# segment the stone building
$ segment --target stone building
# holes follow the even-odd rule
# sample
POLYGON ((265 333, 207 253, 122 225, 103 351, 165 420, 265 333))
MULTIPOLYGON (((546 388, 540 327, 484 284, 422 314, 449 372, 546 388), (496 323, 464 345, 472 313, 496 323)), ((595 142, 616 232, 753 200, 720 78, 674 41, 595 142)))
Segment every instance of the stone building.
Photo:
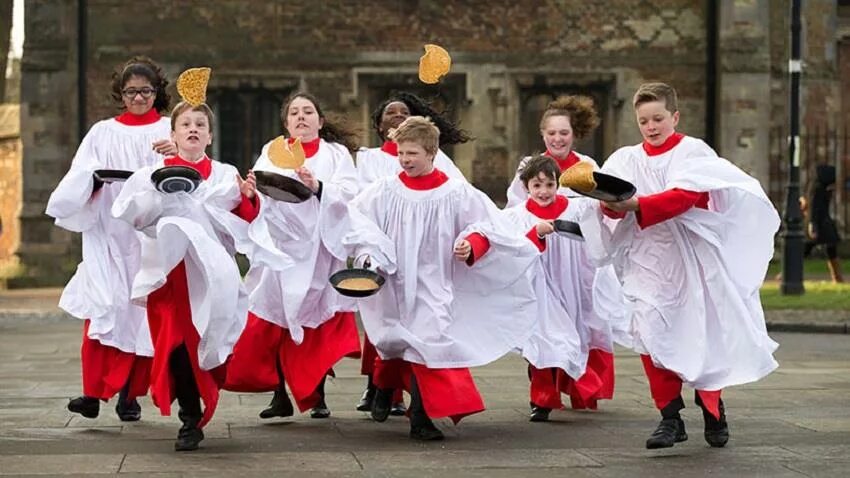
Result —
MULTIPOLYGON (((177 1, 64 0, 26 3, 26 37, 22 70, 21 120, 24 149, 24 203, 21 214, 22 240, 18 253, 28 271, 19 284, 59 283, 67 278, 78 258, 78 238, 53 226, 43 212, 49 193, 67 169, 82 134, 94 121, 116 113, 107 92, 112 69, 134 54, 146 54, 162 64, 172 78, 188 66, 212 66, 210 100, 219 115, 212 156, 246 170, 264 142, 280 132, 278 110, 283 99, 294 90, 307 89, 323 100, 325 109, 340 113, 361 128, 363 145, 374 145, 377 139, 369 130, 368 117, 375 105, 393 89, 411 89, 446 106, 476 139, 449 152, 472 182, 499 202, 521 155, 543 148, 537 130, 540 113, 551 98, 566 91, 593 95, 603 120, 599 129, 576 148, 602 162, 616 147, 640 141, 630 104, 633 90, 644 81, 664 80, 680 91, 681 132, 704 138, 719 151, 770 186, 781 175, 784 150, 773 145, 770 132, 786 124, 788 19, 789 0, 614 0, 590 2, 563 0, 451 0, 177 1), (418 83, 416 72, 424 43, 442 44, 453 56, 452 73, 435 88, 418 83)), ((847 81, 840 83, 839 66, 848 70, 845 1, 805 0, 805 119, 836 118, 850 111, 847 81)))

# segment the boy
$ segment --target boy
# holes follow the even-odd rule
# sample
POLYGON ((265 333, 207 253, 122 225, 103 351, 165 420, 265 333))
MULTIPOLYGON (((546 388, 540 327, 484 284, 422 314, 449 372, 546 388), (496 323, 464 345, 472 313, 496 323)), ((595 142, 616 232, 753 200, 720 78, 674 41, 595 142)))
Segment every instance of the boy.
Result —
POLYGON ((253 172, 243 181, 233 166, 214 161, 206 156, 205 149, 212 141, 213 112, 205 103, 195 106, 182 101, 172 111, 172 136, 180 155, 164 159, 158 166, 141 168, 130 177, 112 206, 112 215, 127 222, 140 231, 142 266, 133 282, 132 300, 146 307, 154 348, 151 376, 151 397, 164 416, 170 415, 172 402, 176 398, 180 406, 179 417, 182 423, 175 445, 175 451, 196 450, 203 437, 202 427, 211 419, 217 404, 220 384, 224 376, 224 365, 245 323, 249 302, 234 258, 235 250, 247 251, 247 222, 256 216, 258 207, 253 172), (194 192, 160 193, 151 181, 151 173, 162 165, 189 167, 199 172, 203 180, 194 192))
POLYGON ((767 335, 759 292, 773 249, 773 237, 779 225, 779 217, 757 181, 714 153, 705 143, 674 131, 679 119, 676 91, 664 83, 651 83, 640 86, 633 102, 643 143, 615 151, 601 171, 635 183, 638 195, 622 202, 601 202, 601 208, 590 208, 583 213, 581 223, 592 260, 614 262, 622 283, 631 316, 635 350, 640 353, 656 407, 661 411, 662 420, 645 444, 649 449, 669 447, 688 438, 679 411, 685 406, 681 394, 682 382, 696 388, 695 401, 703 410, 705 440, 713 447, 723 447, 730 438, 721 393, 725 387, 759 380, 778 366, 771 353, 779 346, 767 335))
POLYGON ((379 390, 373 402, 372 415, 376 421, 384 421, 389 414, 393 389, 403 387, 411 393, 410 414, 410 437, 419 440, 440 440, 444 434, 433 425, 432 418, 451 417, 456 423, 464 416, 482 411, 485 407, 467 367, 483 365, 497 359, 526 339, 530 332, 536 309, 534 295, 529 283, 520 279, 540 252, 531 242, 512 233, 510 225, 504 223, 495 206, 485 195, 464 181, 449 178, 432 165, 439 145, 439 130, 426 118, 414 116, 404 120, 391 137, 398 145, 398 156, 402 171, 396 176, 379 179, 356 197, 348 211, 339 210, 341 225, 350 211, 350 220, 361 218, 372 227, 350 226, 340 243, 356 254, 369 252, 373 264, 388 273, 386 283, 378 293, 360 301, 361 316, 367 333, 378 351, 374 379, 379 390), (489 236, 492 252, 471 268, 452 260, 458 235, 466 224, 493 220, 497 232, 489 236))

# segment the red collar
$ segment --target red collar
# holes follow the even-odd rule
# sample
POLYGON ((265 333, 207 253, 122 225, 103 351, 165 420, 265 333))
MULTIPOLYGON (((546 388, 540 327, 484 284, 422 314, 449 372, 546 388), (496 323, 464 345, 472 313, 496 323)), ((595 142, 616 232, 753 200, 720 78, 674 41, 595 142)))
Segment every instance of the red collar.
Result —
POLYGON ((642 144, 644 151, 650 156, 656 156, 665 153, 669 151, 679 144, 685 135, 681 133, 675 132, 659 146, 654 146, 645 141, 642 144))
POLYGON ((528 199, 526 203, 526 209, 537 217, 546 220, 557 219, 567 208, 569 200, 564 196, 560 195, 556 195, 555 199, 548 206, 542 206, 537 203, 531 198, 528 199))
POLYGON ((386 140, 382 145, 380 149, 384 152, 393 156, 398 157, 398 145, 395 141, 386 140))
POLYGON ((565 158, 561 159, 555 158, 547 148, 545 155, 555 160, 559 167, 561 172, 562 172, 581 161, 578 155, 572 150, 568 154, 565 158))
MULTIPOLYGON (((315 155, 318 151, 321 139, 322 138, 318 137, 311 141, 301 143, 305 154, 305 158, 310 158, 315 155)), ((294 138, 290 137, 287 140, 290 145, 294 143, 294 138)))
POLYGON ((178 156, 171 157, 164 159, 164 164, 167 166, 183 166, 193 168, 199 172, 204 180, 208 179, 211 173, 212 166, 211 159, 205 155, 202 159, 197 162, 188 161, 178 156))
POLYGON ((142 115, 133 114, 129 112, 125 112, 115 118, 119 122, 125 125, 132 126, 138 126, 152 124, 157 122, 161 116, 155 108, 152 108, 142 115))
POLYGON ((403 184, 410 189, 417 190, 428 190, 435 189, 448 181, 449 178, 441 171, 435 168, 434 168, 432 172, 422 176, 412 177, 407 175, 407 173, 403 171, 399 173, 399 177, 403 184))

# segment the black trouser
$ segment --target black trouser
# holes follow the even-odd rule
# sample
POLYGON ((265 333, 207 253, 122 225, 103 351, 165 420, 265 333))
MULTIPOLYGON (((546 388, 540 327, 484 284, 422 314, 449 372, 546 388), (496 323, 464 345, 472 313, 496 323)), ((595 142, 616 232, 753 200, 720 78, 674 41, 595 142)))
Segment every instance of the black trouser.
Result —
POLYGON ((172 353, 169 360, 169 368, 171 373, 174 378, 175 395, 180 408, 179 415, 182 422, 192 422, 195 426, 201 420, 202 414, 199 391, 195 379, 190 359, 185 344, 181 344, 172 353))

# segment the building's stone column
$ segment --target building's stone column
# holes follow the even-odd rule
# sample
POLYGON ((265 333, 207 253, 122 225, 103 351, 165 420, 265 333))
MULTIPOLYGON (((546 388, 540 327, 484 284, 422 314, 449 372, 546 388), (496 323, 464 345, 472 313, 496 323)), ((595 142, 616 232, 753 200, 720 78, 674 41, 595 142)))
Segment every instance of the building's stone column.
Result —
POLYGON ((21 245, 17 253, 24 268, 24 275, 10 282, 10 286, 59 285, 66 281, 79 259, 79 236, 57 228, 44 213, 48 197, 68 168, 79 141, 77 122, 78 95, 77 84, 77 1, 64 0, 60 2, 25 2, 25 42, 21 70, 22 74, 21 95, 21 137, 23 145, 23 206, 21 210, 21 245))

